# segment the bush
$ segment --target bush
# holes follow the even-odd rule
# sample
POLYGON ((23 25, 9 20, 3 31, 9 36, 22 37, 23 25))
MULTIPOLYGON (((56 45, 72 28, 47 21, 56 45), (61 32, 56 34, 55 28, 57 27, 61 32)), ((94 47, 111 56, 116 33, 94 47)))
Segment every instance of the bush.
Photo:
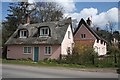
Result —
POLYGON ((74 64, 80 64, 78 65, 85 64, 94 64, 94 57, 96 57, 97 56, 93 48, 91 47, 86 46, 81 44, 77 44, 77 46, 76 44, 73 50, 73 53, 69 55, 65 56, 66 57, 62 59, 61 62, 61 63, 74 64))
POLYGON ((118 47, 114 46, 109 46, 109 48, 108 49, 110 54, 108 55, 113 56, 113 60, 115 65, 116 66, 120 67, 120 49, 118 47))

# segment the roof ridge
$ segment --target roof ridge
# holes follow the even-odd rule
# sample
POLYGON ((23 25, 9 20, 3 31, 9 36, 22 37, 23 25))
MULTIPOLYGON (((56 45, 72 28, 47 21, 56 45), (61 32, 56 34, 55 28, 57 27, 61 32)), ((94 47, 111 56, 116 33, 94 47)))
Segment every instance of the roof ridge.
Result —
POLYGON ((90 27, 85 21, 82 17, 78 25, 78 26, 73 35, 75 35, 78 30, 81 26, 83 23, 87 29, 98 39, 102 39, 93 31, 92 27, 91 29, 90 27))

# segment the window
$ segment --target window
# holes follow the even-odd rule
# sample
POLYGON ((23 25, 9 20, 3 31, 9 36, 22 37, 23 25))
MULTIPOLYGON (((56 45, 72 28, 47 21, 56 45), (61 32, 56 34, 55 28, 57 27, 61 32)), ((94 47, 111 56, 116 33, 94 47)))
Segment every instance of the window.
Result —
POLYGON ((27 30, 20 30, 20 38, 26 38, 27 36, 27 30))
POLYGON ((45 47, 45 54, 51 54, 51 47, 45 47))
POLYGON ((31 47, 24 47, 24 53, 27 54, 31 53, 31 47))
POLYGON ((86 35, 85 34, 81 34, 81 38, 86 38, 86 35))
POLYGON ((68 31, 68 37, 70 40, 70 31, 68 31))
POLYGON ((40 36, 48 36, 49 34, 49 28, 40 28, 40 36))
POLYGON ((68 55, 70 55, 70 47, 68 47, 67 50, 68 55))

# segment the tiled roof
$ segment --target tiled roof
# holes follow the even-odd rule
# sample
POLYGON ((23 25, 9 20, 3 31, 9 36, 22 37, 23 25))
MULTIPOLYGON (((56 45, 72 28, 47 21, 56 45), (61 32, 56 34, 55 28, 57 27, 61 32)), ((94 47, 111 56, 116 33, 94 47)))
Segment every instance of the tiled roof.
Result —
POLYGON ((108 42, 99 36, 98 35, 89 25, 85 22, 83 18, 82 18, 79 23, 78 26, 75 31, 73 35, 75 35, 77 31, 78 31, 82 24, 84 24, 87 29, 96 37, 96 39, 102 40, 106 42, 108 42))

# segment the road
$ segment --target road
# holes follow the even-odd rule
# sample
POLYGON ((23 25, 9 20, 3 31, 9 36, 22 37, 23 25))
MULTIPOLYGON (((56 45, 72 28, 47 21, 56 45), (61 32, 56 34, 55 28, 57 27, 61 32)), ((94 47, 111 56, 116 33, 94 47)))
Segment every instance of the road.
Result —
POLYGON ((2 67, 2 77, 5 78, 118 78, 118 74, 116 73, 109 73, 107 72, 108 73, 102 72, 89 72, 77 70, 62 68, 45 67, 35 67, 31 66, 15 65, 7 64, 3 64, 2 67))

